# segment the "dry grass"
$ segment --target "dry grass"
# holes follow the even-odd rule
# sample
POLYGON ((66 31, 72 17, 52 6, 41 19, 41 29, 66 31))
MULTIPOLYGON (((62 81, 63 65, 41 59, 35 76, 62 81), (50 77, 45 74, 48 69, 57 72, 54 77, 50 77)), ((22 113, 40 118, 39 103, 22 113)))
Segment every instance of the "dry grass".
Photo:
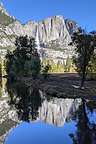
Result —
POLYGON ((61 74, 49 74, 47 79, 45 81, 41 75, 40 79, 34 80, 31 79, 33 78, 28 78, 27 77, 26 82, 29 86, 30 84, 35 87, 35 83, 36 84, 36 88, 40 89, 45 93, 48 95, 64 98, 67 97, 67 98, 84 97, 95 97, 96 95, 96 81, 94 80, 86 80, 85 82, 84 89, 82 90, 78 88, 78 89, 73 87, 72 85, 74 85, 79 86, 80 84, 80 80, 79 76, 75 73, 67 73, 63 74, 59 73, 61 74))

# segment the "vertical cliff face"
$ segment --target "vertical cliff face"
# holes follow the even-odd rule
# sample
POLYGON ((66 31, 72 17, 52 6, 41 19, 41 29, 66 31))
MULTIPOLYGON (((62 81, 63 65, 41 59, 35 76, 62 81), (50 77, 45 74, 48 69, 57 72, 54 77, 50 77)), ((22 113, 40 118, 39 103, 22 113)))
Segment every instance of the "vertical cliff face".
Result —
POLYGON ((76 100, 72 99, 63 99, 53 98, 53 99, 49 101, 45 100, 42 104, 42 105, 39 109, 39 119, 45 121, 47 123, 55 125, 59 127, 59 126, 63 126, 66 121, 66 119, 68 119, 72 118, 73 115, 76 111, 81 103, 81 100, 79 99, 76 100))
POLYGON ((6 27, 6 34, 11 35, 19 36, 22 35, 26 35, 31 36, 35 38, 36 36, 37 23, 31 21, 26 24, 22 25, 19 21, 15 21, 15 22, 7 26, 9 27, 6 27))
POLYGON ((24 33, 29 36, 33 36, 32 37, 36 38, 36 34, 38 23, 31 21, 28 22, 28 23, 23 26, 24 33))
POLYGON ((54 16, 56 17, 51 17, 38 23, 39 31, 39 37, 41 42, 46 43, 50 43, 48 42, 52 41, 60 39, 59 40, 66 38, 65 39, 67 42, 71 40, 71 39, 66 27, 64 17, 62 16, 54 16))
POLYGON ((71 41, 71 36, 68 29, 67 28, 67 24, 66 26, 65 20, 63 16, 53 16, 55 17, 51 17, 42 21, 38 23, 38 28, 39 34, 38 34, 41 46, 42 47, 45 54, 45 58, 46 57, 55 61, 56 63, 56 59, 58 61, 57 59, 62 60, 66 59, 68 56, 71 57, 72 57, 74 49, 71 45, 70 47, 69 44, 71 41))
POLYGON ((64 16, 54 16, 56 17, 51 17, 47 19, 37 23, 35 22, 29 21, 27 24, 23 25, 18 21, 16 21, 11 24, 7 27, 6 28, 6 32, 8 35, 12 35, 12 34, 20 36, 21 35, 26 35, 31 36, 35 38, 36 38, 36 37, 37 27, 38 29, 38 34, 41 45, 42 43, 46 45, 47 44, 52 42, 56 42, 55 41, 59 43, 60 45, 63 41, 65 46, 66 45, 71 41, 71 37, 65 23, 65 21, 63 17, 64 16))
POLYGON ((78 29, 78 26, 74 21, 66 19, 65 20, 63 16, 56 16, 48 18, 39 22, 30 21, 27 23, 22 25, 19 21, 9 15, 6 11, 2 5, 0 7, 0 47, 9 49, 14 48, 15 48, 14 43, 15 40, 17 36, 24 35, 32 36, 32 37, 36 38, 37 32, 37 28, 38 30, 38 38, 40 45, 41 49, 42 49, 45 56, 54 60, 55 59, 67 59, 65 58, 70 57, 73 55, 74 47, 68 45, 71 41, 71 36, 74 31, 78 29))

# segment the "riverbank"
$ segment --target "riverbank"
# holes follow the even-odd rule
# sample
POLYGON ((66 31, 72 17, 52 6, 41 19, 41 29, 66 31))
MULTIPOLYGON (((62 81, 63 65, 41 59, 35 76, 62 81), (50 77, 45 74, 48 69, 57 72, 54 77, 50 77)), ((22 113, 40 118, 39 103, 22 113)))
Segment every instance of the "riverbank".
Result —
POLYGON ((77 74, 68 73, 64 74, 49 74, 47 79, 45 81, 42 76, 39 79, 35 80, 31 79, 33 78, 24 78, 23 81, 25 81, 26 84, 31 85, 34 87, 38 88, 39 89, 48 95, 55 97, 66 98, 78 98, 85 97, 89 98, 94 97, 96 96, 96 80, 91 80, 87 79, 85 82, 84 87, 84 89, 79 89, 78 87, 80 84, 80 78, 77 74))

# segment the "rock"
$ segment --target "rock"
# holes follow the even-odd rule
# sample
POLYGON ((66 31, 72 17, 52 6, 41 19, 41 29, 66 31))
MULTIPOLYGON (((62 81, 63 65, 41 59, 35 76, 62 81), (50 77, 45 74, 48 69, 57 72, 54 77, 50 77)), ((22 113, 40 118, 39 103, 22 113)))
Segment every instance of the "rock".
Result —
POLYGON ((1 36, 0 43, 0 47, 5 49, 14 49, 15 47, 14 43, 17 36, 26 35, 31 36, 35 38, 37 37, 37 32, 38 34, 38 40, 40 44, 40 48, 42 51, 42 57, 46 57, 53 60, 57 63, 59 60, 63 63, 66 58, 68 57, 72 57, 72 56, 74 53, 74 47, 68 45, 71 41, 71 36, 74 31, 77 30, 79 26, 73 21, 67 19, 67 20, 62 16, 56 16, 48 18, 39 22, 31 21, 25 24, 22 24, 17 20, 8 14, 4 8, 4 7, 1 6, 0 9, 0 13, 1 15, 3 10, 3 12, 4 16, 2 15, 2 19, 5 15, 7 18, 7 22, 5 23, 8 23, 6 26, 3 19, 3 23, 0 22, 1 23, 0 28, 0 38, 1 36))
POLYGON ((42 104, 42 105, 39 109, 39 117, 38 117, 39 119, 44 121, 50 124, 53 124, 59 127, 63 126, 66 120, 66 119, 70 119, 72 116, 75 111, 76 113, 76 111, 81 103, 81 100, 80 99, 76 100, 72 99, 63 99, 53 98, 49 101, 45 100, 42 104))
POLYGON ((9 107, 8 103, 6 99, 2 100, 0 100, 0 144, 3 144, 5 139, 5 138, 9 132, 13 127, 15 127, 18 122, 18 117, 16 111, 10 108, 10 105, 9 107))

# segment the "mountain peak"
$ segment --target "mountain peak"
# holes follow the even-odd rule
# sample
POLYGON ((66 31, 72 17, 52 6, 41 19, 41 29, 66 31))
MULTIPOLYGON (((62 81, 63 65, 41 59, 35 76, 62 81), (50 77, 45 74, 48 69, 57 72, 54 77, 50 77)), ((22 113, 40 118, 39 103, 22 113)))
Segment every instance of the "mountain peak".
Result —
POLYGON ((10 16, 6 9, 5 8, 2 2, 0 4, 0 12, 6 14, 4 15, 10 16))
POLYGON ((10 16, 10 15, 5 8, 2 2, 0 4, 0 24, 7 25, 11 23, 15 20, 15 18, 10 16))

